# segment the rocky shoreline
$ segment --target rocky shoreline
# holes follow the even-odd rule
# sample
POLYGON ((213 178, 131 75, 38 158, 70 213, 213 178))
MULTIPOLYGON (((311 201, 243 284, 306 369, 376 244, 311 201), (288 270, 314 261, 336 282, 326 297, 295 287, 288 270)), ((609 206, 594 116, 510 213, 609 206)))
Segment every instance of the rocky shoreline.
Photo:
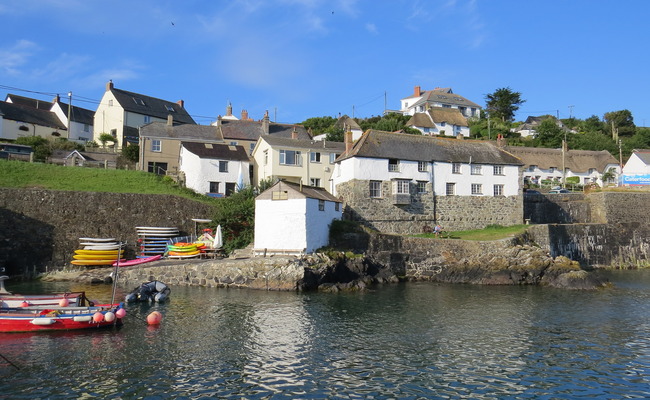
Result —
MULTIPOLYGON (((495 253, 474 254, 463 257, 446 257, 442 255, 424 260, 406 260, 410 265, 409 275, 373 256, 337 252, 296 257, 260 257, 214 260, 163 260, 144 265, 120 268, 118 284, 129 287, 150 280, 160 280, 170 285, 197 286, 295 291, 320 291, 335 292, 343 290, 363 290, 372 285, 410 281, 427 281, 441 283, 494 285, 537 285, 567 289, 584 289, 591 290, 606 287, 608 283, 599 277, 598 271, 584 271, 578 263, 562 256, 553 258, 537 247, 528 245, 516 245, 495 253)), ((112 283, 112 268, 99 268, 87 270, 65 270, 43 275, 44 280, 63 280, 94 284, 112 283)))

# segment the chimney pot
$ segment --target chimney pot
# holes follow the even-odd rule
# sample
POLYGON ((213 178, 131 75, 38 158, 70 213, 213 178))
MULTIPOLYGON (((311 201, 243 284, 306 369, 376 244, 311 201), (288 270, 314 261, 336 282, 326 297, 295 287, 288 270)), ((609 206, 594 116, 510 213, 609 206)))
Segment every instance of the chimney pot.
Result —
POLYGON ((292 132, 291 138, 294 139, 298 139, 298 135, 296 127, 294 125, 292 132))
POLYGON ((244 110, 241 111, 241 118, 242 120, 246 120, 250 119, 248 117, 248 111, 244 109, 244 110))
POLYGON ((421 94, 421 88, 419 85, 414 87, 414 95, 416 96, 420 96, 421 94))
POLYGON ((181 100, 177 101, 177 104, 182 108, 184 108, 184 100, 181 100))
POLYGON ((110 81, 106 84, 106 91, 111 91, 114 87, 112 80, 108 80, 110 81))
POLYGON ((232 116, 232 107, 231 103, 229 103, 226 110, 227 112, 226 111, 226 116, 232 116))

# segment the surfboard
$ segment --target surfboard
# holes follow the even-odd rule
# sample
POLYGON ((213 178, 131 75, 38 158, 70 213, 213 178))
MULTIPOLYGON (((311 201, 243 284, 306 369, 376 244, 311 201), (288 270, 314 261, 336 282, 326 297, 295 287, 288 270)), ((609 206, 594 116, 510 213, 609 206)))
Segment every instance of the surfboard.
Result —
MULTIPOLYGON (((154 256, 143 258, 137 258, 133 260, 120 261, 119 266, 128 266, 137 265, 141 264, 158 260, 163 256, 160 255, 156 255, 154 256)), ((113 262, 113 266, 117 266, 117 262, 113 262)))

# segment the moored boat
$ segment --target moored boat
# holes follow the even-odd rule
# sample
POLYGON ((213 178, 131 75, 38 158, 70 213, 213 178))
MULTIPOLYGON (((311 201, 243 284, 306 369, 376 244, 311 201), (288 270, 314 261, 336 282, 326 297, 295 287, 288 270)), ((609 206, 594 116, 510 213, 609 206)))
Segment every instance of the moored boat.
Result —
POLYGON ((4 288, 4 283, 9 277, 5 275, 0 276, 0 307, 5 308, 14 308, 26 306, 85 306, 90 304, 83 291, 79 292, 72 292, 45 294, 17 294, 9 292, 4 288))
POLYGON ((118 304, 78 307, 67 307, 35 306, 15 308, 6 308, 0 309, 0 332, 22 332, 45 331, 91 329, 120 325, 125 314, 122 303, 118 304))
POLYGON ((161 302, 167 300, 171 290, 165 283, 158 281, 151 281, 149 282, 143 283, 126 296, 125 301, 128 302, 138 301, 161 302))

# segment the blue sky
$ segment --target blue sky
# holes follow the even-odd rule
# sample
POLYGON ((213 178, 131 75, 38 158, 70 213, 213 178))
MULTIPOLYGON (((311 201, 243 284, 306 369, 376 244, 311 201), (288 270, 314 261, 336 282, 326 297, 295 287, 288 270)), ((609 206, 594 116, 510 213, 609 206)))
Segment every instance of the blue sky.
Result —
POLYGON ((53 94, 73 92, 73 104, 95 110, 110 78, 117 88, 173 101, 183 99, 187 110, 199 124, 211 123, 231 101, 236 116, 245 108, 253 119, 261 119, 266 109, 277 122, 298 123, 310 117, 344 114, 365 117, 381 114, 385 108, 398 109, 400 99, 411 95, 416 84, 426 90, 444 86, 484 107, 485 95, 505 86, 520 93, 526 101, 515 118, 546 114, 583 118, 623 109, 630 109, 638 126, 650 125, 650 111, 646 99, 650 91, 647 45, 650 41, 647 19, 650 9, 650 1, 546 0, 430 0, 332 0, 174 0, 93 1, 89 0, 3 0, 0 4, 0 24, 4 33, 0 45, 0 98, 10 93, 50 100, 53 94))

